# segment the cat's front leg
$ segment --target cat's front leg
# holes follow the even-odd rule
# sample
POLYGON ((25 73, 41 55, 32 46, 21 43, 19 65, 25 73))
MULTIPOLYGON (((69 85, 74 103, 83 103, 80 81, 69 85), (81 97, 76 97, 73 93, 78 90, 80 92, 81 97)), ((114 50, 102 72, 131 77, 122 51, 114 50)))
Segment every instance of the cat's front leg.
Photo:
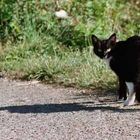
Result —
POLYGON ((119 99, 117 100, 122 101, 127 99, 127 87, 125 81, 123 80, 119 77, 119 87, 118 91, 119 99))
POLYGON ((128 90, 129 94, 127 99, 124 103, 124 107, 125 106, 133 105, 135 100, 135 94, 134 90, 135 92, 134 87, 134 83, 132 82, 126 82, 126 83, 128 90))
MULTIPOLYGON (((135 86, 136 96, 137 103, 139 103, 140 105, 140 82, 137 82, 135 86)), ((140 78, 139 79, 140 81, 140 78)))

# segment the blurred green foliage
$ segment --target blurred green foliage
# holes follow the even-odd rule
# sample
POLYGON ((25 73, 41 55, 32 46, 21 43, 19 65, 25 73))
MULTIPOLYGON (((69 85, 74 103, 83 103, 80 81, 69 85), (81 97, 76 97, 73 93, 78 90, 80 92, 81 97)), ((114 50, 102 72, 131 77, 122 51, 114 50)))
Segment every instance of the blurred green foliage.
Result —
POLYGON ((97 58, 91 52, 89 45, 90 45, 90 35, 95 34, 100 37, 107 37, 114 32, 116 32, 119 39, 125 39, 125 38, 135 34, 139 34, 140 28, 140 0, 76 0, 0 0, 0 72, 15 76, 16 77, 49 81, 60 83, 66 85, 74 85, 84 87, 91 87, 95 88, 100 87, 105 88, 103 87, 111 88, 115 86, 116 79, 112 73, 106 69, 105 65, 97 58), (58 19, 55 15, 55 11, 64 10, 68 13, 68 19, 58 19), (85 48, 82 53, 78 50, 82 49, 85 48))
POLYGON ((106 0, 76 0, 78 1, 72 0, 17 0, 0 0, 0 38, 1 42, 6 42, 8 41, 13 42, 26 40, 31 40, 34 33, 44 36, 50 36, 57 40, 59 44, 67 46, 77 47, 82 47, 87 45, 89 40, 88 36, 92 34, 92 33, 97 34, 100 36, 107 36, 113 32, 117 32, 119 37, 126 37, 135 34, 139 34, 140 24, 140 4, 139 0, 106 0), (61 9, 65 10, 68 14, 70 18, 63 20, 58 19, 55 16, 55 12, 61 9))

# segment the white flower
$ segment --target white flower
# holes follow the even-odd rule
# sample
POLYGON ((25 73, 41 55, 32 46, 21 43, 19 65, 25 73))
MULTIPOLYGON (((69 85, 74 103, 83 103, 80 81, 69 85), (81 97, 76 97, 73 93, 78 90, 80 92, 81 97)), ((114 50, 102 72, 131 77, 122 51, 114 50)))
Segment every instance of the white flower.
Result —
POLYGON ((62 10, 58 11, 55 12, 56 17, 63 19, 69 18, 68 17, 68 15, 66 11, 62 10))

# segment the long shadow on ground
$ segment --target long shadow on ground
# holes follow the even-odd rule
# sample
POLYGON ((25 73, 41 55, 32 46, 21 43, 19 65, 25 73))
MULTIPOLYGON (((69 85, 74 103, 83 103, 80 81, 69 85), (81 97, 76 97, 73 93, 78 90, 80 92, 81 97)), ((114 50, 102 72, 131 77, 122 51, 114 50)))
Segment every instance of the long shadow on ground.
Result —
POLYGON ((106 111, 117 112, 121 113, 130 112, 135 112, 140 111, 140 109, 135 109, 129 108, 131 109, 122 108, 107 106, 101 106, 101 104, 99 105, 94 106, 94 104, 91 105, 93 106, 86 106, 88 105, 88 101, 86 104, 86 102, 84 103, 71 103, 55 104, 41 104, 29 105, 13 106, 0 107, 0 111, 2 111, 6 110, 10 112, 11 113, 51 113, 64 112, 81 111, 92 111, 99 110, 103 112, 106 111))

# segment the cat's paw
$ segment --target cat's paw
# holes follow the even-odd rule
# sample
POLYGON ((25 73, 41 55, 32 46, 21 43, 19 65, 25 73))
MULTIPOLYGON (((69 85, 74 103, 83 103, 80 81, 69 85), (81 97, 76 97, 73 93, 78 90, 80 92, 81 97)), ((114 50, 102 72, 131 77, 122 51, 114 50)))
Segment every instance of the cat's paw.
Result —
POLYGON ((124 106, 127 106, 134 105, 135 99, 135 94, 130 94, 127 99, 126 101, 125 99, 124 106))
POLYGON ((124 103, 123 105, 125 106, 129 106, 134 105, 134 100, 132 99, 127 99, 124 103))

